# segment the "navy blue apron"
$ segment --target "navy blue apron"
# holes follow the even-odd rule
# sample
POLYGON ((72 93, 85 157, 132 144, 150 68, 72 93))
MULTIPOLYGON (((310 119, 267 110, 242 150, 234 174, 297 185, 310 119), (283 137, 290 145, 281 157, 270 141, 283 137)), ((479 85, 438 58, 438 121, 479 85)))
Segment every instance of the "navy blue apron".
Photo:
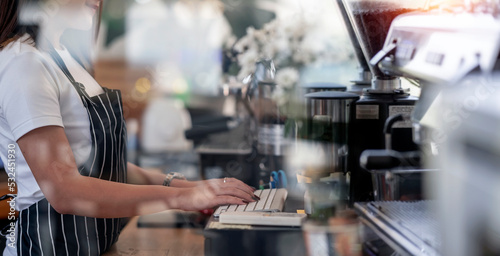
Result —
MULTIPOLYGON (((87 256, 100 255, 109 249, 117 240, 122 226, 122 220, 118 218, 112 219, 95 218, 57 213, 47 200, 43 199, 20 212, 18 220, 18 234, 17 251, 18 255, 63 255, 74 256, 78 255, 87 256)), ((89 159, 78 169, 81 175, 122 183, 126 183, 126 129, 123 114, 122 101, 120 91, 103 88, 104 93, 91 97, 87 94, 83 85, 75 81, 60 56, 53 49, 50 54, 57 64, 71 82, 78 93, 88 114, 92 147, 89 159)))

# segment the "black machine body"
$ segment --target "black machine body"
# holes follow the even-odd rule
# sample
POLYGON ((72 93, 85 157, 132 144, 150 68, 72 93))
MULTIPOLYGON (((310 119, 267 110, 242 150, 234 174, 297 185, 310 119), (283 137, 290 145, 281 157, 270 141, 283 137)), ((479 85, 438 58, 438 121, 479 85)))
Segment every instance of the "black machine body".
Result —
POLYGON ((417 97, 411 96, 404 90, 397 90, 390 92, 382 93, 365 90, 364 95, 352 105, 351 114, 351 121, 349 129, 348 148, 349 146, 348 169, 351 175, 350 184, 350 196, 349 200, 351 205, 355 202, 374 200, 374 191, 371 173, 360 166, 360 156, 364 150, 390 148, 397 151, 404 152, 417 150, 417 146, 413 141, 412 122, 398 122, 393 127, 391 135, 391 145, 385 145, 385 138, 384 126, 387 119, 392 116, 400 114, 411 114, 418 99, 417 97))

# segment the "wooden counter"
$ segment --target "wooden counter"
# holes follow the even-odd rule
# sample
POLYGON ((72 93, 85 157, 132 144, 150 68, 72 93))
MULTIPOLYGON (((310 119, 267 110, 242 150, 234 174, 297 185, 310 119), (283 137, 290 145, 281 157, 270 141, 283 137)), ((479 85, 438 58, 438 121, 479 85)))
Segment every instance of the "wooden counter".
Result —
POLYGON ((137 223, 138 217, 133 217, 123 230, 116 244, 106 253, 102 256, 123 256, 127 255, 144 256, 164 256, 183 255, 187 256, 196 255, 194 256, 204 255, 204 237, 201 229, 183 228, 149 228, 137 227, 137 223))

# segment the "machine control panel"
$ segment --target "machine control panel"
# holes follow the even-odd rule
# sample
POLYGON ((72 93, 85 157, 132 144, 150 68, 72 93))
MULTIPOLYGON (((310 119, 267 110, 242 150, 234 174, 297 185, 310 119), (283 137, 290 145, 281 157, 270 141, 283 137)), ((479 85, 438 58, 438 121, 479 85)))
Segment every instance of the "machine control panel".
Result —
POLYGON ((445 57, 445 55, 441 53, 432 52, 428 52, 426 58, 426 62, 430 64, 435 64, 433 65, 441 66, 445 57))
POLYGON ((500 22, 490 15, 437 13, 413 13, 399 16, 393 22, 385 43, 384 48, 396 47, 391 58, 385 58, 380 65, 384 73, 417 78, 432 82, 445 83, 454 83, 478 67, 483 71, 488 72, 492 70, 499 54, 500 47, 500 22))
POLYGON ((410 41, 404 41, 398 45, 396 52, 396 58, 400 61, 411 61, 414 57, 416 52, 416 48, 414 44, 410 41))

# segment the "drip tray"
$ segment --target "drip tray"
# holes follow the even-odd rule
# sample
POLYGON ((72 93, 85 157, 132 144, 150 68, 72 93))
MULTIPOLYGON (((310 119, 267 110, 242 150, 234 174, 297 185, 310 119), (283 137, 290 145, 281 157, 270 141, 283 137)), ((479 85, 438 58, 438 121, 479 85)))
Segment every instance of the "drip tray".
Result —
POLYGON ((439 232, 438 218, 435 213, 437 205, 435 201, 420 201, 412 202, 390 201, 376 201, 378 202, 358 203, 355 204, 355 209, 361 217, 362 222, 374 232, 397 252, 402 255, 439 255, 438 247, 439 249, 442 241, 439 232))

